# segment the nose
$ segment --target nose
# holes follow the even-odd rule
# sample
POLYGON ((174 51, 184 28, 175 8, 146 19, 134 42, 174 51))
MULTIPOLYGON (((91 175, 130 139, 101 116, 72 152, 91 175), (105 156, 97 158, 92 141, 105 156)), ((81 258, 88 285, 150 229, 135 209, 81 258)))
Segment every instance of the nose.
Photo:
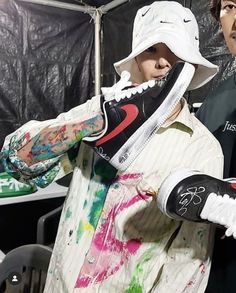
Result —
POLYGON ((233 24, 233 28, 235 31, 236 27, 236 13, 234 13, 233 24))
POLYGON ((157 69, 161 69, 166 67, 171 68, 171 64, 164 58, 163 57, 159 58, 156 62, 155 66, 157 69))

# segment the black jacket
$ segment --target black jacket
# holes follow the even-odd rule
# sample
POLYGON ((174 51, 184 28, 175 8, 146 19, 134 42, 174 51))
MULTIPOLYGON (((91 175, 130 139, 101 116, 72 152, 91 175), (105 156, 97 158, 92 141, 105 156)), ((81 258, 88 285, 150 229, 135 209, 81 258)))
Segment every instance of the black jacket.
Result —
POLYGON ((196 116, 214 135, 221 144, 225 159, 224 162, 224 178, 231 177, 236 177, 236 73, 235 73, 220 85, 204 102, 198 111, 197 110, 196 116))
MULTIPOLYGON (((235 73, 218 87, 204 102, 201 107, 197 112, 196 115, 203 124, 211 131, 221 144, 224 155, 224 160, 225 164, 224 169, 224 178, 232 177, 236 177, 236 73, 235 73)), ((212 260, 212 265, 208 285, 205 293, 236 293, 236 240, 232 237, 221 238, 224 234, 224 229, 216 229, 215 243, 212 260)))

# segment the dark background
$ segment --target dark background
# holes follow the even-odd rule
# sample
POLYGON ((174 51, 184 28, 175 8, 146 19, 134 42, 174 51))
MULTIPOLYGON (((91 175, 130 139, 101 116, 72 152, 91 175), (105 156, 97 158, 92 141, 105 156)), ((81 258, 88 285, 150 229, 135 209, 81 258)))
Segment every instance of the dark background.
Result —
MULTIPOLYGON (((31 119, 42 120, 53 118, 60 113, 82 103, 94 95, 94 20, 89 14, 37 4, 33 4, 17 0, 1 0, 0 5, 0 147, 2 146, 5 136, 13 131, 31 119)), ((138 8, 154 1, 131 0, 102 15, 102 36, 101 40, 102 46, 101 56, 102 64, 101 83, 106 86, 112 85, 117 79, 113 66, 113 63, 128 55, 131 47, 131 40, 133 20, 138 8)), ((220 66, 220 73, 207 85, 190 93, 190 103, 203 100, 204 96, 232 73, 232 60, 229 56, 217 24, 209 15, 208 1, 204 0, 196 1, 177 1, 193 11, 199 23, 201 51, 206 58, 220 66)), ((99 7, 110 1, 97 1, 87 0, 82 3, 99 7)), ((80 5, 82 1, 71 1, 69 3, 80 5)))
MULTIPOLYGON (((94 95, 94 20, 92 16, 86 13, 25 2, 17 0, 0 0, 0 148, 6 135, 12 132, 23 124, 32 119, 41 120, 53 118, 62 112, 66 111, 83 102, 94 95)), ((142 6, 152 3, 153 1, 132 0, 118 6, 102 16, 101 51, 101 81, 103 86, 111 86, 118 78, 113 68, 113 63, 127 56, 130 51, 133 20, 137 10, 142 6)), ((192 10, 199 22, 201 51, 206 58, 220 66, 220 72, 212 81, 202 88, 189 93, 189 103, 202 102, 205 96, 223 81, 233 74, 233 60, 226 48, 218 25, 211 17, 209 13, 208 1, 204 0, 196 1, 177 1, 192 10)), ((51 200, 18 205, 0 206, 0 249, 8 250, 21 244, 35 242, 36 223, 39 216, 61 204, 61 200, 51 200)), ((99 7, 111 1, 70 1, 65 2, 84 6, 88 5, 99 7)))

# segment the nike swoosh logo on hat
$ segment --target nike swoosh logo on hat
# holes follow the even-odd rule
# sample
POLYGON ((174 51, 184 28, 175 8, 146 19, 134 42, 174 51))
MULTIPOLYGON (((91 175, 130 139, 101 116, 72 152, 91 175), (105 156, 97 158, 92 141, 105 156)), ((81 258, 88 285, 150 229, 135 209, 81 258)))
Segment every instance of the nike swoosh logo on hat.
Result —
POLYGON ((186 19, 188 20, 184 19, 183 21, 186 23, 191 22, 191 18, 190 20, 186 19))
POLYGON ((126 128, 135 120, 139 113, 139 110, 137 106, 133 104, 129 104, 122 106, 120 109, 124 110, 126 114, 126 116, 120 124, 109 133, 100 139, 96 142, 96 146, 98 146, 104 143, 118 135, 126 128))
POLYGON ((142 17, 145 16, 150 9, 150 7, 147 11, 142 14, 142 17))

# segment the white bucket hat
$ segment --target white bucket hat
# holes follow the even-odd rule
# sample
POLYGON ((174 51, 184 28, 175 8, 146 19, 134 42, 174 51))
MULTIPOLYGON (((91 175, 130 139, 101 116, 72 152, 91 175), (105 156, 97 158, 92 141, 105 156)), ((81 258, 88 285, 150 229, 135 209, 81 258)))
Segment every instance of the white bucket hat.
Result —
POLYGON ((190 9, 183 7, 180 3, 173 1, 159 1, 153 3, 138 10, 134 21, 132 47, 132 51, 127 58, 123 59, 113 64, 119 76, 122 71, 126 70, 130 72, 132 82, 142 83, 143 79, 136 62, 135 57, 150 47, 158 43, 165 43, 172 52, 179 58, 187 62, 198 65, 198 67, 188 89, 190 90, 198 88, 202 86, 213 78, 218 71, 218 67, 207 60, 202 56, 199 50, 199 36, 198 25, 194 16, 190 9))

